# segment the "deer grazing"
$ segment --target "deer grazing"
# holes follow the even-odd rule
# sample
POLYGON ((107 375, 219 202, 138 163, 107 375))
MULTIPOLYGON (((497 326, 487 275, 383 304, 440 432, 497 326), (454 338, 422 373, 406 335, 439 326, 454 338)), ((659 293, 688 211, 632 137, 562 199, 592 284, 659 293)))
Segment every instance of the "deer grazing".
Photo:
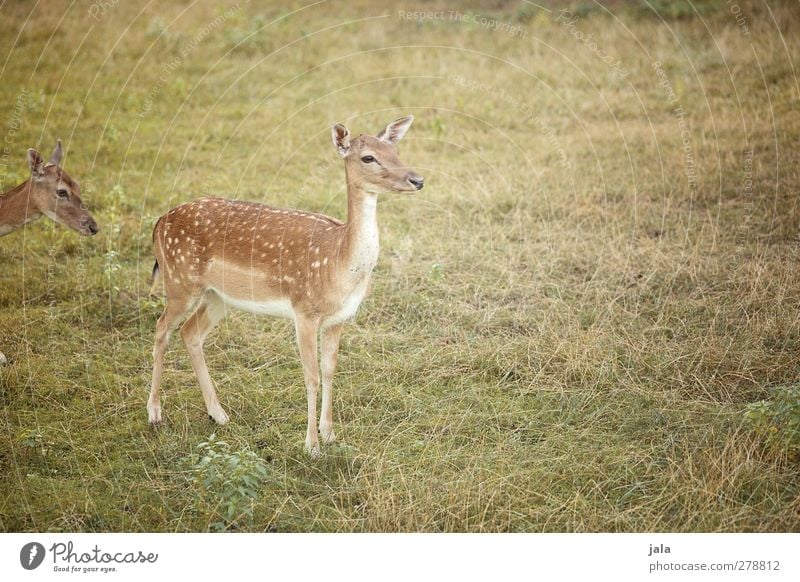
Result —
MULTIPOLYGON (((39 152, 28 148, 27 157, 31 173, 31 178, 0 196, 0 236, 7 235, 28 223, 37 219, 44 215, 84 235, 95 235, 99 230, 96 222, 86 208, 81 199, 79 185, 60 166, 63 155, 61 140, 57 140, 57 144, 49 161, 45 164, 39 152)), ((0 352, 0 363, 5 362, 5 356, 0 352)))
POLYGON ((181 334, 200 385, 208 414, 220 425, 230 420, 219 402, 204 359, 203 346, 205 338, 231 307, 293 320, 306 385, 308 421, 305 446, 310 455, 320 454, 316 414, 320 368, 318 364, 318 335, 321 335, 322 408, 319 428, 324 443, 335 441, 332 414, 332 384, 343 323, 354 316, 368 289, 372 272, 378 258, 377 195, 386 192, 414 192, 423 188, 423 179, 400 162, 395 146, 408 130, 414 118, 410 116, 395 120, 376 136, 361 135, 351 140, 348 130, 339 123, 332 127, 333 142, 344 163, 347 182, 348 214, 346 223, 320 214, 275 208, 255 203, 206 197, 172 209, 157 221, 153 234, 156 263, 152 274, 162 280, 168 302, 156 325, 152 384, 147 406, 149 421, 156 426, 162 419, 159 389, 163 367, 163 359, 171 333, 182 323, 181 334))

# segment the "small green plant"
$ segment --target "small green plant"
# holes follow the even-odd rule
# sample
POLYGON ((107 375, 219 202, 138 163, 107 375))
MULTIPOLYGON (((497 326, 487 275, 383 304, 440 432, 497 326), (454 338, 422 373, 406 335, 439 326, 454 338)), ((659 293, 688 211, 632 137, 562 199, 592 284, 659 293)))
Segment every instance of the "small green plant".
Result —
POLYGON ((147 31, 145 32, 145 36, 149 38, 158 38, 165 37, 169 36, 166 25, 163 19, 157 16, 150 21, 147 31))
POLYGON ((18 436, 18 441, 21 446, 30 449, 36 449, 43 445, 43 435, 35 429, 24 429, 18 436))
POLYGON ((434 134, 437 139, 441 139, 445 135, 446 131, 446 126, 440 116, 436 115, 433 119, 431 126, 434 134))
POLYGON ((110 226, 108 235, 106 239, 106 251, 104 255, 104 263, 103 270, 108 280, 109 288, 118 293, 119 289, 116 285, 114 279, 114 275, 122 269, 119 250, 120 236, 123 221, 122 214, 122 210, 125 200, 125 195, 123 187, 118 183, 112 187, 110 194, 111 202, 107 215, 107 221, 110 226))
POLYGON ((772 398, 749 404, 745 416, 755 430, 765 441, 769 446, 777 450, 786 452, 791 460, 795 461, 800 460, 800 384, 774 388, 772 398))
POLYGON ((267 469, 258 454, 246 449, 232 452, 229 443, 218 439, 214 433, 208 439, 197 446, 198 453, 191 456, 193 482, 201 488, 203 503, 208 506, 212 515, 219 518, 211 523, 211 530, 224 531, 244 517, 252 520, 253 510, 253 501, 259 497, 259 489, 267 476, 267 469))
POLYGON ((24 430, 17 435, 17 443, 21 446, 24 453, 31 457, 38 456, 45 457, 52 450, 54 443, 46 439, 44 434, 37 429, 30 428, 24 430))
POLYGON ((428 272, 428 276, 431 281, 441 281, 444 276, 444 266, 440 264, 436 263, 431 266, 428 272))

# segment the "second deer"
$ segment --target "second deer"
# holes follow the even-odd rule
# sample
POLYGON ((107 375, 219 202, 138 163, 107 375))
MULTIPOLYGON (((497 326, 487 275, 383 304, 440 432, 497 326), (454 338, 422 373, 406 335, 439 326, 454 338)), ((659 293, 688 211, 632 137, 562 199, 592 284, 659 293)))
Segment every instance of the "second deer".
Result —
POLYGON ((314 456, 320 453, 316 410, 320 375, 318 360, 318 335, 321 349, 322 406, 319 427, 323 442, 335 441, 332 413, 332 384, 343 323, 354 316, 367 292, 378 257, 377 195, 386 192, 414 192, 423 188, 423 179, 399 161, 396 145, 408 131, 414 117, 408 116, 394 121, 375 136, 361 135, 353 139, 342 124, 332 126, 332 141, 344 163, 347 182, 348 210, 347 223, 316 213, 282 209, 250 202, 205 198, 174 208, 157 221, 153 234, 155 255, 154 278, 161 276, 168 303, 156 326, 152 383, 147 408, 150 423, 161 423, 160 386, 164 356, 171 333, 183 322, 181 333, 202 391, 208 413, 220 425, 230 420, 220 404, 204 359, 203 344, 207 335, 224 316, 229 307, 293 320, 306 385, 308 418, 305 449, 314 456))
MULTIPOLYGON (((27 156, 31 177, 23 183, 0 195, 0 236, 7 235, 44 215, 84 235, 95 235, 99 231, 97 224, 85 206, 80 196, 80 186, 60 166, 63 155, 61 140, 57 140, 56 146, 49 161, 45 163, 39 152, 34 149, 28 149, 27 156)), ((7 358, 0 352, 0 364, 4 364, 7 358)))

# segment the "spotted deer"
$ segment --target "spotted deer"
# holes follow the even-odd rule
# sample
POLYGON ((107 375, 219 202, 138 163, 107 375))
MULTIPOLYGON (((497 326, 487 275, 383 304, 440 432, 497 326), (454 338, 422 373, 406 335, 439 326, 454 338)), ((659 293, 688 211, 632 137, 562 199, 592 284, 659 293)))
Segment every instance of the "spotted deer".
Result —
MULTIPOLYGON (((7 235, 44 215, 84 235, 96 235, 99 229, 96 222, 87 209, 80 196, 80 187, 60 165, 63 155, 61 140, 57 140, 55 148, 49 161, 45 164, 39 152, 34 149, 28 149, 27 156, 31 177, 23 183, 0 195, 0 236, 7 235)), ((0 352, 0 364, 4 364, 7 358, 0 352)))
POLYGON ((162 280, 167 304, 156 325, 152 384, 147 406, 149 421, 156 426, 162 419, 159 389, 163 370, 163 361, 170 335, 182 323, 181 334, 201 389, 209 416, 221 425, 230 419, 220 404, 204 358, 203 344, 207 335, 232 307, 255 313, 291 319, 294 323, 306 389, 308 418, 305 448, 313 456, 320 454, 316 414, 320 369, 318 362, 318 335, 321 349, 322 406, 319 428, 324 443, 335 441, 332 413, 332 383, 343 324, 353 317, 367 293, 378 256, 377 196, 386 192, 414 192, 423 188, 423 178, 406 167, 399 159, 396 146, 408 130, 414 118, 408 115, 393 122, 375 136, 363 135, 351 139, 348 129, 339 123, 332 126, 332 141, 344 163, 348 198, 347 222, 316 213, 276 208, 258 203, 206 197, 174 208, 157 221, 153 235, 156 263, 153 270, 153 281, 162 280))

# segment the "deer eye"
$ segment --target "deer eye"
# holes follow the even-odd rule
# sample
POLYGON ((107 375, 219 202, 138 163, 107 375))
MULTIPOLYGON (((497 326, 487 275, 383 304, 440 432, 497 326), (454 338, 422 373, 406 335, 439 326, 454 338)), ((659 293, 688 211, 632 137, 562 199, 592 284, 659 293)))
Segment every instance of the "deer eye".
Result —
POLYGON ((68 199, 69 197, 69 193, 67 190, 63 189, 58 189, 57 192, 58 197, 64 199, 68 199))
POLYGON ((362 156, 361 161, 364 163, 371 163, 375 161, 375 159, 373 156, 369 155, 368 155, 363 157, 362 156))

